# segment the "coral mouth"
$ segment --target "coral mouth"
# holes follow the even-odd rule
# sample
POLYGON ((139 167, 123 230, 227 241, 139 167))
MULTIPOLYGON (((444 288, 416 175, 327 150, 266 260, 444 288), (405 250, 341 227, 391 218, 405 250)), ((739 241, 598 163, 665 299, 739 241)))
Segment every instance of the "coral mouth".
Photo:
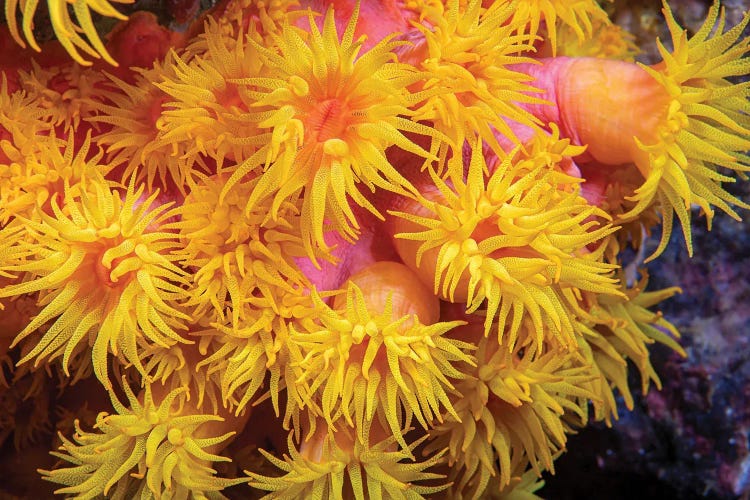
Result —
POLYGON ((311 140, 321 143, 331 139, 340 138, 343 136, 349 123, 349 114, 346 105, 338 98, 329 98, 315 105, 313 109, 309 112, 305 120, 306 129, 312 132, 311 140))
MULTIPOLYGON (((53 51, 34 62, 0 52, 0 440, 0 463, 6 435, 20 436, 21 407, 38 398, 63 408, 82 422, 47 426, 60 431, 59 462, 41 475, 75 497, 219 498, 226 488, 269 491, 268 498, 487 498, 533 498, 540 476, 567 447, 567 436, 590 421, 613 422, 621 399, 632 409, 629 369, 640 372, 643 392, 660 383, 648 353, 655 342, 683 355, 676 328, 653 308, 678 289, 646 290, 647 280, 631 280, 652 229, 663 228, 659 254, 678 221, 690 246, 690 218, 696 204, 709 220, 716 208, 738 219, 735 208, 750 206, 722 187, 750 171, 750 87, 733 79, 750 73, 750 39, 741 38, 750 16, 728 32, 717 2, 703 27, 690 37, 664 9, 673 49, 658 46, 665 63, 647 67, 633 63, 625 37, 617 45, 625 52, 602 59, 573 55, 566 43, 607 45, 594 33, 612 24, 597 0, 222 0, 181 34, 173 34, 152 15, 134 15, 111 34, 105 48, 87 12, 122 18, 99 9, 131 0, 76 0, 69 19, 65 0, 47 0, 57 33, 78 65, 63 63, 53 51), (99 391, 102 405, 91 415, 68 399, 87 378, 99 391), (258 462, 262 455, 283 472, 266 476, 258 462), (121 67, 80 66, 96 55, 121 67), (631 264, 626 244, 640 252, 631 264)), ((23 9, 22 34, 9 14, 9 41, 32 43, 34 0, 6 0, 6 15, 23 9)), ((187 8, 208 2, 177 0, 187 8)))

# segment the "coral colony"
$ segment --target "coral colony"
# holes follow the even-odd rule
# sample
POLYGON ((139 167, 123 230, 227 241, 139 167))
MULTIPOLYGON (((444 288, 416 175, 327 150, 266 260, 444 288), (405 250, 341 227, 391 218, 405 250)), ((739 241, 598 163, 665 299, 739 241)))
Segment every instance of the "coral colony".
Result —
POLYGON ((734 78, 750 73, 747 14, 738 26, 727 26, 721 5, 712 5, 700 30, 688 35, 665 4, 663 11, 672 38, 658 43, 662 61, 651 66, 632 62, 638 48, 594 0, 256 0, 227 0, 200 16, 183 33, 171 33, 146 12, 123 16, 107 0, 46 1, 57 42, 37 43, 33 29, 37 0, 6 0, 0 97, 0 435, 21 453, 30 443, 49 442, 54 458, 37 475, 71 498, 223 498, 224 494, 278 498, 532 498, 572 433, 594 420, 609 424, 618 417, 616 398, 633 407, 627 371, 636 368, 645 391, 660 381, 649 360, 649 347, 659 342, 682 354, 676 329, 653 308, 679 290, 650 290, 640 265, 661 255, 676 223, 691 254, 691 218, 711 220, 716 208, 736 218, 747 205, 725 189, 750 169, 749 85, 734 78), (104 40, 96 32, 90 11, 121 20, 104 40), (644 248, 653 231, 659 244, 644 248))

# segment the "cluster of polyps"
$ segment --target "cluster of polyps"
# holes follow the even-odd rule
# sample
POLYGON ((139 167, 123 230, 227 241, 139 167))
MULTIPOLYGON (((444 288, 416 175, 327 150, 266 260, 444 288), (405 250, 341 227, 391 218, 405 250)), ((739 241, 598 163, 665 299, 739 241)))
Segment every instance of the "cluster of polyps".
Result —
MULTIPOLYGON (((723 12, 715 4, 701 29, 689 38, 664 7, 674 49, 659 47, 664 61, 648 68, 631 62, 635 47, 594 1, 514 0, 478 1, 226 1, 179 35, 170 34, 143 13, 115 29, 106 48, 90 24, 88 9, 115 16, 108 2, 76 2, 77 27, 57 0, 49 0, 52 25, 76 63, 64 62, 65 53, 47 45, 39 58, 5 61, 0 107, 0 273, 1 439, 13 432, 18 448, 47 434, 53 422, 60 432, 59 462, 41 475, 75 498, 215 498, 226 488, 265 490, 274 498, 419 498, 435 493, 456 498, 500 497, 536 491, 539 477, 566 448, 567 434, 591 421, 617 418, 616 391, 632 406, 626 375, 629 361, 637 367, 645 389, 660 382, 649 361, 648 346, 658 341, 681 353, 675 328, 651 308, 678 290, 645 291, 647 278, 625 277, 620 252, 626 244, 644 251, 644 235, 662 223, 662 238, 651 259, 663 252, 676 214, 690 252, 691 206, 698 206, 710 223, 715 206, 737 218, 732 205, 746 207, 721 186, 749 169, 748 86, 729 79, 749 72, 748 41, 739 38, 750 17, 725 32, 723 12), (87 67, 81 52, 113 62, 110 52, 127 58, 144 39, 154 55, 142 69, 87 67), (43 404, 22 420, 30 397, 55 400, 61 415, 51 420, 43 404), (86 404, 72 397, 76 383, 95 388, 86 404)), ((23 37, 35 48, 30 21, 36 2, 9 2, 9 13, 21 5, 23 37)), ((23 43, 17 23, 11 20, 8 33, 23 43)))

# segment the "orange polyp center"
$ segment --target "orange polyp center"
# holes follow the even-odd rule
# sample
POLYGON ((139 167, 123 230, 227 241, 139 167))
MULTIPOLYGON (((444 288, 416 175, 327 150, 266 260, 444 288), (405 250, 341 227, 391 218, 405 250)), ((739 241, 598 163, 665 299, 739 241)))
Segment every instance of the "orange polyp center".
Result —
POLYGON ((223 109, 230 109, 234 107, 244 111, 249 109, 243 100, 240 94, 238 85, 231 83, 227 83, 224 89, 216 89, 215 94, 217 103, 221 105, 223 109))
POLYGON ((129 280, 128 275, 120 277, 116 282, 111 279, 111 271, 117 267, 117 265, 126 257, 120 257, 113 259, 109 268, 103 264, 103 258, 104 254, 108 249, 108 247, 104 247, 95 257, 94 268, 96 276, 100 283, 109 288, 114 288, 122 285, 129 280))
POLYGON ((96 274, 99 282, 112 289, 116 284, 110 279, 110 269, 106 268, 101 262, 101 259, 98 259, 94 267, 95 267, 96 274))
POLYGON ((486 219, 478 223, 471 235, 471 236, 478 244, 488 238, 500 235, 500 231, 497 226, 497 224, 494 220, 486 219))
MULTIPOLYGON (((499 248, 486 255, 490 258, 497 259, 508 257, 535 258, 540 257, 539 253, 527 246, 521 247, 509 247, 499 248)), ((495 219, 486 219, 477 224, 471 236, 478 244, 488 238, 502 234, 498 227, 495 219)))
MULTIPOLYGON (((349 350, 349 357, 347 361, 348 364, 356 366, 362 366, 369 344, 371 338, 364 338, 361 343, 352 345, 349 350)), ((369 370, 370 372, 374 370, 378 371, 381 375, 387 373, 390 369, 387 357, 386 349, 382 344, 377 352, 369 370)))
POLYGON ((330 139, 341 138, 348 125, 349 113, 345 104, 339 98, 333 98, 322 101, 312 108, 308 114, 305 121, 305 129, 310 131, 311 140, 322 143, 330 139))
POLYGON ((159 131, 157 124, 160 117, 161 117, 164 110, 164 104, 170 100, 168 96, 164 92, 160 91, 154 93, 149 105, 147 106, 143 123, 148 125, 148 130, 153 131, 155 138, 159 131))

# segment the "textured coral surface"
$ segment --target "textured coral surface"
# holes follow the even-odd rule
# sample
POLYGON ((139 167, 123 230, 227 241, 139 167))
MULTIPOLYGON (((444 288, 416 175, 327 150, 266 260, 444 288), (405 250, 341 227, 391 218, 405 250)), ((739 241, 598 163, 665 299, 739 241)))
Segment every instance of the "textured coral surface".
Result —
POLYGON ((0 432, 3 495, 136 498, 511 498, 656 495, 729 497, 747 492, 746 371, 742 274, 745 233, 739 224, 749 196, 741 183, 750 167, 749 60, 750 41, 743 33, 750 19, 735 3, 654 5, 545 0, 361 0, 228 0, 209 6, 189 1, 165 2, 153 14, 125 2, 8 0, 0 41, 0 432), (596 483, 609 473, 627 474, 633 481, 596 483), (587 490, 574 471, 591 467, 587 490))

